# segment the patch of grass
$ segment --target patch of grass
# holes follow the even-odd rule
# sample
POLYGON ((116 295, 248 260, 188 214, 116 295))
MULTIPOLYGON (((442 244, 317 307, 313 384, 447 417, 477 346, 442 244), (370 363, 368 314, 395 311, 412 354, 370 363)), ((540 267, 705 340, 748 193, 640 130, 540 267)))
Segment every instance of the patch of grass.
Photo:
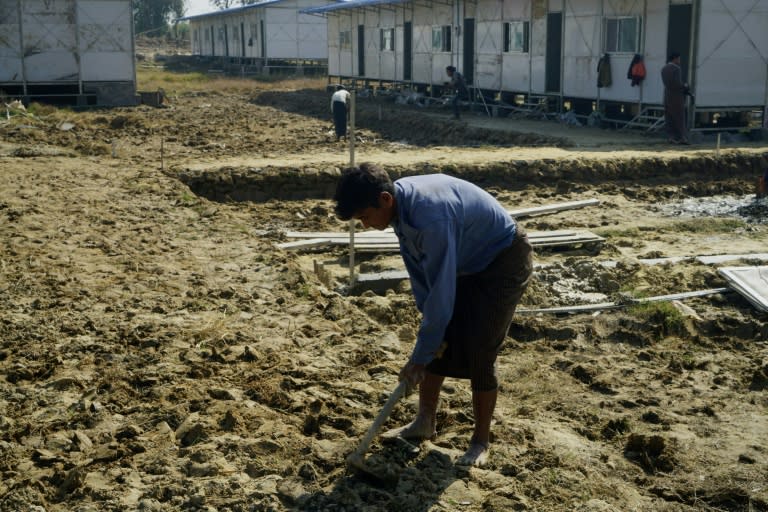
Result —
POLYGON ((209 89, 207 85, 211 80, 211 77, 201 72, 173 73, 160 69, 155 68, 149 69, 140 67, 137 71, 137 88, 140 90, 157 90, 161 88, 168 93, 174 92, 178 93, 205 90, 209 89))
POLYGON ((681 332, 684 328, 684 317, 680 311, 670 302, 646 302, 631 306, 628 310, 628 313, 642 321, 662 324, 664 332, 668 334, 681 332))
POLYGON ((186 192, 181 193, 177 200, 177 205, 185 207, 190 207, 196 205, 198 202, 198 198, 194 194, 184 191, 186 192))
POLYGON ((326 78, 303 78, 279 76, 268 76, 248 78, 242 78, 208 74, 200 71, 186 72, 176 72, 165 70, 161 68, 149 68, 145 67, 137 69, 137 89, 144 91, 151 91, 162 89, 170 96, 201 91, 217 94, 224 93, 249 93, 259 90, 265 90, 277 88, 289 90, 324 88, 326 82, 326 78))
MULTIPOLYGON (((60 109, 54 106, 33 102, 27 108, 27 113, 37 116, 48 116, 59 112, 60 109)), ((68 108, 66 112, 71 112, 68 108)))
POLYGON ((598 235, 607 238, 632 238, 640 236, 640 230, 636 227, 630 227, 625 229, 609 228, 595 229, 594 232, 598 235))
POLYGON ((664 229, 672 232, 693 233, 718 233, 732 231, 746 227, 747 223, 740 219, 718 218, 698 218, 682 220, 665 227, 664 229))

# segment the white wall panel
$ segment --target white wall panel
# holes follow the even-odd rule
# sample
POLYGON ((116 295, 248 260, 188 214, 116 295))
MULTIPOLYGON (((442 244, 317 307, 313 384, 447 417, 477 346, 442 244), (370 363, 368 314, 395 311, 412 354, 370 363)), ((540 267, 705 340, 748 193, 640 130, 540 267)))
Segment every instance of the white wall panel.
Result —
POLYGON ((82 77, 83 81, 132 81, 134 76, 132 33, 131 23, 133 23, 130 2, 119 1, 77 0, 78 42, 81 59, 82 77))
POLYGON ((696 106, 756 106, 765 104, 768 66, 768 0, 758 0, 754 2, 728 2, 722 3, 718 0, 702 0, 701 26, 699 32, 696 78, 696 106))
POLYGON ((22 75, 22 57, 17 0, 0 0, 0 82, 21 82, 23 78, 22 75))

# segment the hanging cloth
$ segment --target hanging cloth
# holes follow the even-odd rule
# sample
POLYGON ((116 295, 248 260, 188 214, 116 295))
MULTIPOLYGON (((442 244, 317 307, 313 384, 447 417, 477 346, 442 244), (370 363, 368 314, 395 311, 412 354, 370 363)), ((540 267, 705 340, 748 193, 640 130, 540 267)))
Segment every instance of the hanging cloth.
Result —
POLYGON ((646 69, 644 63, 643 56, 639 54, 635 54, 635 55, 629 66, 627 74, 627 78, 631 81, 631 86, 639 86, 641 82, 645 79, 646 75, 646 69))
POLYGON ((607 87, 611 86, 612 81, 611 74, 610 58, 608 52, 598 61, 597 72, 598 73, 597 86, 598 88, 607 87))

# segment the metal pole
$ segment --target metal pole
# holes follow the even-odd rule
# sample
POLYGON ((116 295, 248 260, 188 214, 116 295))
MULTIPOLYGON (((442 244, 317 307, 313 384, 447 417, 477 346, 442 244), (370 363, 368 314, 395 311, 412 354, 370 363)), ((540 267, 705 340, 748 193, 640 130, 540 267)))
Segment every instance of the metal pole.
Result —
MULTIPOLYGON (((350 157, 350 168, 355 166, 355 108, 356 91, 352 90, 350 93, 349 104, 350 102, 350 124, 348 133, 350 157)), ((355 219, 349 220, 349 284, 350 288, 354 284, 355 278, 355 219)))
MULTIPOLYGON (((693 0, 693 8, 692 17, 693 31, 689 48, 689 72, 688 81, 691 92, 694 94, 694 98, 698 91, 697 82, 698 52, 699 47, 698 42, 700 33, 701 13, 701 0, 693 0)), ((696 118, 696 106, 695 101, 691 102, 691 97, 686 97, 686 103, 692 103, 691 107, 688 112, 687 127, 690 132, 695 128, 696 118)))
MULTIPOLYGON (((597 57, 598 57, 598 62, 602 57, 602 55, 605 48, 605 13, 604 0, 601 0, 600 7, 600 40, 599 45, 600 45, 597 57)), ((600 113, 601 87, 597 87, 596 101, 595 105, 595 109, 600 113)))
MULTIPOLYGON (((648 0, 644 0, 643 9, 643 16, 640 22, 642 31, 641 34, 641 43, 639 52, 645 60, 645 53, 647 30, 647 22, 648 16, 647 12, 648 8, 648 0)), ((643 84, 643 80, 638 84, 639 90, 638 115, 642 112, 643 108, 644 91, 643 84)))
POLYGON ((528 45, 529 43, 528 60, 528 95, 525 102, 531 103, 532 87, 532 78, 533 68, 532 64, 533 50, 533 43, 534 39, 533 35, 534 31, 534 3, 533 0, 528 3, 530 9, 529 18, 529 38, 528 45))
POLYGON ((350 124, 348 134, 350 157, 350 167, 355 167, 355 115, 356 93, 355 89, 350 92, 349 104, 350 102, 350 124))
MULTIPOLYGON (((80 25, 78 1, 75 0, 74 4, 75 42, 75 51, 78 69, 78 94, 82 97, 83 91, 82 58, 80 40, 80 25)), ((82 99, 82 98, 78 98, 78 104, 82 99)))
POLYGON ((564 105, 565 69, 565 26, 567 15, 567 7, 566 0, 562 0, 561 19, 561 50, 560 73, 560 82, 559 103, 558 112, 562 113, 564 105))
POLYGON ((24 34, 23 13, 21 5, 21 0, 17 1, 17 11, 19 31, 19 56, 21 60, 22 74, 23 96, 26 98, 28 94, 27 73, 24 43, 24 34))
POLYGON ((766 68, 766 76, 765 91, 765 96, 763 114, 762 124, 763 128, 768 128, 768 62, 766 68))

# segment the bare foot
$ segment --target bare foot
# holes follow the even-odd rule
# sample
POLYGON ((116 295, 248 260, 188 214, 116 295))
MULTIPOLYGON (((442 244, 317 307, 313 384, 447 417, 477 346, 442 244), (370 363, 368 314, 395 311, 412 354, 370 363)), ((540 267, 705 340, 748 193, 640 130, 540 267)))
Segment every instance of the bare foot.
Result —
POLYGON ((417 416, 411 424, 390 430, 382 434, 383 438, 390 438, 400 437, 411 440, 424 440, 433 438, 436 434, 434 422, 422 416, 417 416))
POLYGON ((465 454, 458 458, 455 465, 464 466, 472 466, 480 468, 485 466, 488 461, 489 451, 489 445, 475 441, 472 441, 468 449, 465 454))

